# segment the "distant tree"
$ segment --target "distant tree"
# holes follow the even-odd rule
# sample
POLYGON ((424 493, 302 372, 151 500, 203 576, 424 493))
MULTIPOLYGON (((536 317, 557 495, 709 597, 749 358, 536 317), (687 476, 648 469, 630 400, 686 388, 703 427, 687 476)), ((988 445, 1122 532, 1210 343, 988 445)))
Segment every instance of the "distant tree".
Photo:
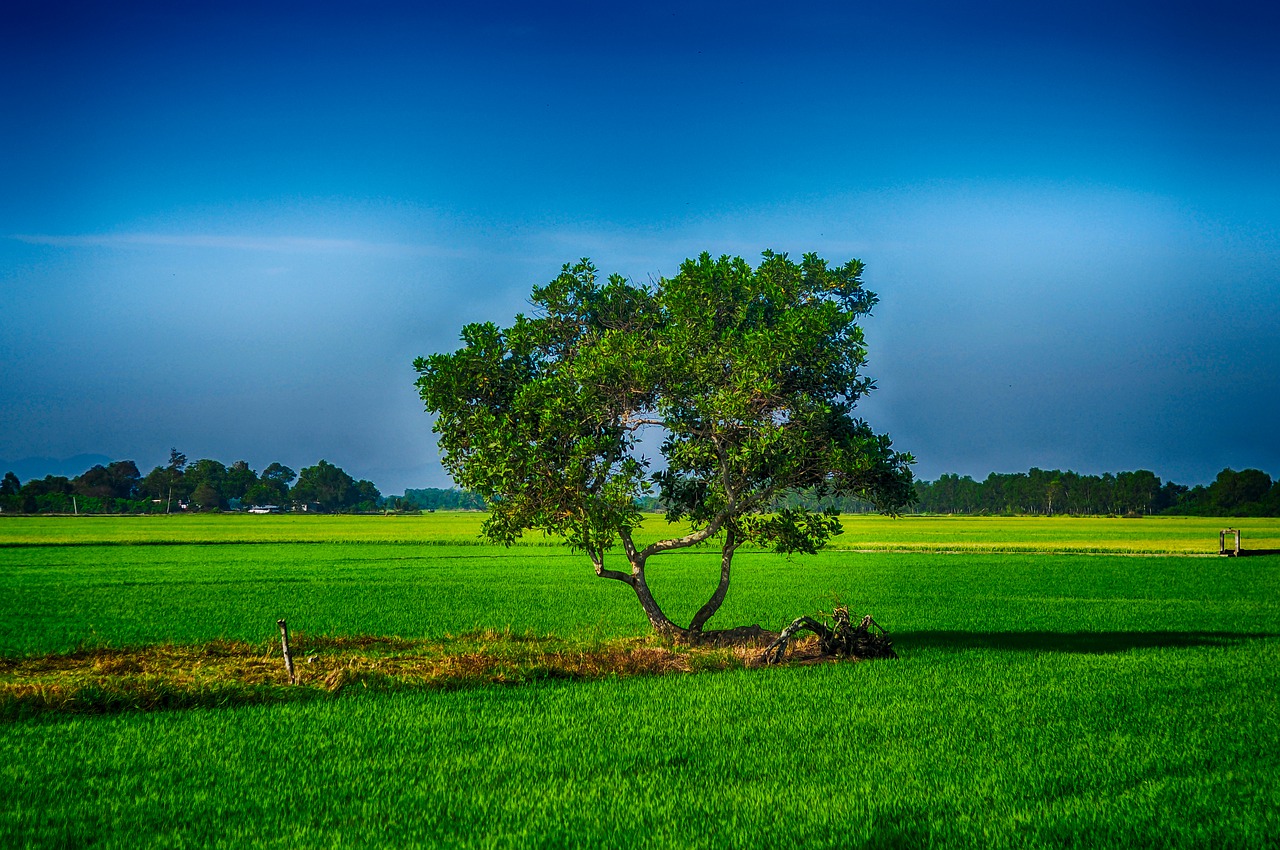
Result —
POLYGON ((260 477, 262 481, 282 485, 287 488, 289 484, 297 478, 297 475, 292 469, 277 462, 273 462, 265 469, 260 477))
POLYGON ((143 494, 153 499, 164 500, 166 513, 171 512, 174 498, 182 499, 189 491, 184 480, 184 471, 187 464, 187 456, 172 447, 167 466, 154 468, 143 481, 141 487, 143 494))
POLYGON ((108 473, 104 465, 96 465, 72 480, 73 491, 76 495, 102 498, 112 496, 112 489, 108 473))
POLYGON ((463 349, 416 360, 419 391, 435 422, 445 466, 460 485, 485 497, 491 508, 483 530, 490 539, 509 544, 530 528, 552 533, 587 554, 598 576, 630 585, 656 633, 695 640, 726 597, 734 552, 750 542, 783 553, 816 551, 841 530, 836 516, 800 508, 773 513, 774 501, 790 491, 812 487, 822 496, 857 496, 891 513, 912 500, 911 457, 892 450, 891 443, 853 415, 857 400, 874 386, 863 374, 865 347, 858 319, 869 313, 877 298, 861 285, 862 264, 855 260, 835 269, 811 253, 798 263, 767 251, 756 270, 740 258, 702 256, 682 264, 678 276, 641 287, 615 275, 603 284, 588 261, 566 266, 555 280, 532 291, 537 317, 517 316, 512 328, 477 323, 462 328, 463 349), (673 622, 655 600, 646 577, 650 557, 716 539, 721 543, 720 579, 715 591, 684 628, 673 622), (693 531, 643 545, 632 537, 642 520, 636 500, 657 491, 669 521, 691 525, 693 531), (663 468, 652 474, 638 438, 645 427, 662 434, 663 468), (608 569, 604 556, 620 545, 627 569, 608 569))
POLYGON ((1057 500, 1060 508, 1062 498, 1064 487, 1061 476, 1057 474, 1053 474, 1049 479, 1045 487, 1046 511, 1046 515, 1053 515, 1055 502, 1057 500))
POLYGON ((243 506, 257 506, 274 505, 279 506, 283 500, 277 498, 277 494, 275 490, 259 482, 250 487, 242 497, 241 502, 243 506))
POLYGON ((1262 501, 1263 509, 1262 514, 1270 517, 1280 516, 1280 481, 1275 481, 1272 486, 1262 501))
POLYGON ((1151 509, 1155 513, 1162 512, 1180 503, 1189 491, 1187 486, 1168 481, 1162 484, 1156 496, 1155 501, 1151 509))
POLYGON ((125 460, 109 463, 107 469, 112 485, 114 497, 118 499, 132 499, 138 496, 141 477, 139 469, 133 460, 125 460))
POLYGON ((394 511, 400 513, 407 513, 418 512, 422 510, 421 506, 411 498, 406 496, 390 496, 383 498, 382 503, 384 510, 394 511))
POLYGON ((192 500, 204 510, 216 508, 223 509, 227 508, 227 488, 228 470, 220 461, 205 458, 187 466, 183 474, 183 480, 192 500), (208 491, 202 491, 202 497, 198 498, 196 494, 203 487, 207 487, 215 494, 215 498, 210 498, 208 491))
POLYGON ((25 499, 20 495, 21 489, 21 483, 15 474, 11 471, 6 473, 0 483, 0 511, 12 513, 25 512, 25 499))
POLYGON ((103 499, 132 499, 138 495, 141 481, 138 469, 133 460, 111 462, 108 466, 96 465, 72 481, 73 491, 79 495, 103 499))
POLYGON ((406 489, 405 498, 410 499, 423 510, 485 510, 487 506, 483 498, 472 492, 456 489, 425 488, 421 489, 406 489))
POLYGON ((72 510, 72 498, 73 488, 70 479, 63 476, 48 475, 41 479, 30 479, 20 486, 18 498, 18 507, 23 513, 68 512, 72 510))
POLYGON ((205 511, 221 509, 225 504, 221 494, 213 485, 205 480, 196 485, 191 494, 191 500, 199 510, 205 511))
POLYGON ((168 469, 162 466, 156 466, 140 481, 139 492, 145 498, 164 501, 168 494, 170 486, 170 477, 168 469))
POLYGON ((956 513, 999 512, 1013 514, 1091 514, 1150 513, 1160 511, 1185 501, 1186 487, 1172 483, 1162 484, 1159 477, 1147 470, 1096 475, 1082 475, 1070 470, 1044 470, 1033 467, 1026 473, 991 473, 982 483, 948 472, 932 482, 920 481, 915 483, 920 509, 927 512, 956 513))
POLYGON ((381 493, 371 481, 361 479, 355 483, 352 507, 361 511, 372 511, 377 509, 381 498, 381 493))
POLYGON ((249 487, 241 498, 243 503, 250 505, 286 505, 290 500, 289 485, 297 476, 293 470, 276 462, 274 462, 263 470, 256 483, 249 487))
POLYGON ((1150 470, 1139 470, 1121 473, 1116 477, 1119 499, 1123 513, 1149 513, 1161 488, 1161 479, 1150 470))
POLYGON ((350 507, 356 503, 359 493, 355 480, 342 469, 322 459, 315 466, 303 468, 299 474, 297 482, 292 489, 292 497, 296 503, 314 503, 328 511, 339 511, 350 507))
POLYGON ((290 484, 297 480, 298 474, 281 463, 271 463, 262 473, 261 479, 262 483, 273 487, 280 495, 280 502, 288 501, 290 484))
POLYGON ((222 493, 227 500, 235 499, 243 500, 249 490, 259 484, 259 476, 251 469, 245 460, 237 460, 226 471, 222 493))
POLYGON ((70 479, 63 476, 49 475, 42 479, 31 479, 21 486, 21 495, 40 496, 50 494, 71 494, 73 490, 70 479))
POLYGON ((1261 503, 1271 489, 1272 483, 1270 476, 1258 469, 1247 469, 1237 472, 1228 468, 1221 471, 1208 489, 1208 498, 1215 511, 1222 515, 1247 515, 1260 513, 1262 508, 1261 503))

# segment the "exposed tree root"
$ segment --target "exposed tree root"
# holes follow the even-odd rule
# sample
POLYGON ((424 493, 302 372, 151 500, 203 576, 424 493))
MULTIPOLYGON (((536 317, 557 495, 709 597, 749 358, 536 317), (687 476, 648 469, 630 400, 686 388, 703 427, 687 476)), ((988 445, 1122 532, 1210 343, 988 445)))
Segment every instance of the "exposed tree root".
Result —
POLYGON ((862 659, 883 658, 898 658, 887 633, 870 615, 865 616, 856 627, 852 625, 847 607, 841 606, 834 609, 830 625, 808 616, 798 617, 778 635, 764 650, 760 657, 761 663, 775 664, 783 661, 790 645, 798 633, 806 631, 814 633, 818 638, 818 649, 821 656, 862 659), (874 626, 878 633, 869 631, 874 626))

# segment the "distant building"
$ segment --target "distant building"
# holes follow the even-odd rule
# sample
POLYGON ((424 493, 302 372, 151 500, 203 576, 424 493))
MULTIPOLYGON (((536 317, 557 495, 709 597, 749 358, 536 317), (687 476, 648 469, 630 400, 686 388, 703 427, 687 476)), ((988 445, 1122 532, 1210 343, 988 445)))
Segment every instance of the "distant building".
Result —
POLYGON ((281 509, 279 506, 271 505, 257 505, 248 507, 247 512, 253 514, 276 514, 281 513, 281 509))

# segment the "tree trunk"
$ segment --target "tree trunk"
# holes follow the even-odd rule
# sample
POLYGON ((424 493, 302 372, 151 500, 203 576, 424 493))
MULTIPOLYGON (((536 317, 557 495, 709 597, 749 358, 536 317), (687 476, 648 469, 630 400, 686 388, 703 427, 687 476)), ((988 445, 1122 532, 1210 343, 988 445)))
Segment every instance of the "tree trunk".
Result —
POLYGON ((644 572, 644 563, 642 559, 638 564, 633 563, 632 577, 631 585, 655 632, 662 637, 677 640, 685 640, 688 630, 681 628, 668 618, 657 603, 648 587, 644 572))
POLYGON ((711 597, 699 610, 694 616, 687 631, 694 634, 700 634, 705 623, 718 611, 725 599, 730 582, 732 559, 738 545, 734 528, 730 525, 726 531, 726 536, 722 551, 722 560, 720 578, 716 589, 711 597))

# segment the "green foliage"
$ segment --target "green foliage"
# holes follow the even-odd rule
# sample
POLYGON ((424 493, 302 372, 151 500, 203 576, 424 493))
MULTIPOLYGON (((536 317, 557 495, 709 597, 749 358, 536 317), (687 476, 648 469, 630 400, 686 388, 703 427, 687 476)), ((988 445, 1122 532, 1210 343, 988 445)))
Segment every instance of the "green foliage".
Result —
POLYGON ((818 513, 803 509, 785 508, 771 514, 760 514, 744 517, 741 521, 745 538, 758 545, 764 546, 779 554, 801 553, 816 554, 820 544, 842 531, 838 512, 832 509, 818 513))
POLYGON ((271 505, 282 506, 288 504, 290 500, 289 484, 296 479, 297 475, 293 470, 276 462, 274 462, 263 470, 261 476, 247 487, 241 499, 243 505, 271 505))
POLYGON ((136 464, 131 460, 111 462, 108 466, 96 465, 72 481, 73 491, 78 495, 108 499, 131 499, 137 494, 140 484, 140 475, 136 464))
POLYGON ((861 284, 862 264, 855 259, 837 269, 810 253, 799 263, 767 251, 757 269, 739 258, 701 256, 683 263, 677 276, 643 287, 615 275, 602 282, 588 260, 565 266, 556 280, 532 290, 535 317, 518 316, 510 329, 486 322, 463 327, 461 350, 415 360, 418 389, 435 422, 445 466, 459 485, 480 494, 491 506, 484 532, 494 541, 510 544, 529 528, 549 533, 588 553, 600 572, 603 554, 621 542, 632 568, 630 580, 642 595, 644 559, 650 554, 697 543, 723 532, 727 559, 743 541, 764 543, 781 552, 814 552, 839 530, 838 520, 811 518, 803 506, 766 521, 778 497, 805 487, 823 495, 858 496, 891 513, 912 501, 910 456, 893 451, 890 441, 853 416, 857 400, 874 386, 861 372, 867 356, 859 321, 877 301, 861 284), (630 532, 642 522, 637 500, 656 495, 671 522, 692 524, 694 538, 672 539, 648 552, 631 547, 630 532), (640 449, 646 430, 658 433, 662 458, 657 470, 640 449))
POLYGON ((287 506, 293 502, 315 503, 330 511, 376 511, 382 496, 371 481, 355 479, 323 459, 316 467, 309 467, 307 479, 297 497, 291 495, 289 484, 298 476, 293 470, 279 463, 271 463, 260 476, 242 459, 228 467, 214 459, 201 459, 188 465, 187 456, 172 448, 169 463, 141 477, 133 460, 116 461, 105 466, 97 465, 74 479, 51 476, 20 485, 12 474, 0 484, 0 489, 7 485, 14 493, 0 492, 0 513, 167 513, 189 508, 206 511, 223 510, 236 506, 265 505, 287 506))
POLYGON ((405 501, 422 510, 471 510, 478 511, 485 510, 487 506, 483 498, 471 492, 455 489, 424 488, 420 489, 406 489, 404 496, 405 501))
POLYGON ((25 496, 40 496, 48 494, 69 494, 73 492, 71 481, 66 477, 49 475, 42 479, 30 479, 21 487, 21 494, 25 496))
POLYGON ((1280 516, 1280 486, 1273 484, 1269 475, 1257 469, 1246 469, 1239 472, 1229 469, 1223 469, 1207 489, 1196 492, 1193 498, 1187 500, 1187 512, 1205 515, 1246 516, 1280 516))
POLYGON ((292 497, 296 503, 316 503, 322 509, 328 511, 361 510, 374 510, 381 495, 375 486, 367 480, 356 481, 342 469, 322 459, 315 466, 303 468, 292 490, 292 497))
POLYGON ((257 475, 243 459, 235 462, 227 469, 224 479, 222 494, 227 500, 242 500, 250 488, 258 485, 259 479, 257 475))
POLYGON ((935 482, 917 481, 915 487, 920 511, 933 513, 1004 514, 1147 515, 1157 513, 1211 516, 1280 516, 1280 489, 1273 487, 1270 477, 1258 470, 1222 471, 1212 486, 1189 488, 1171 481, 1162 483, 1160 478, 1146 469, 1090 476, 1068 471, 1032 469, 1025 473, 991 473, 982 483, 954 474, 941 475, 935 482))
POLYGON ((225 509, 227 505, 226 491, 228 470, 221 462, 210 459, 200 459, 186 469, 183 474, 184 488, 189 494, 193 503, 201 510, 225 509))

